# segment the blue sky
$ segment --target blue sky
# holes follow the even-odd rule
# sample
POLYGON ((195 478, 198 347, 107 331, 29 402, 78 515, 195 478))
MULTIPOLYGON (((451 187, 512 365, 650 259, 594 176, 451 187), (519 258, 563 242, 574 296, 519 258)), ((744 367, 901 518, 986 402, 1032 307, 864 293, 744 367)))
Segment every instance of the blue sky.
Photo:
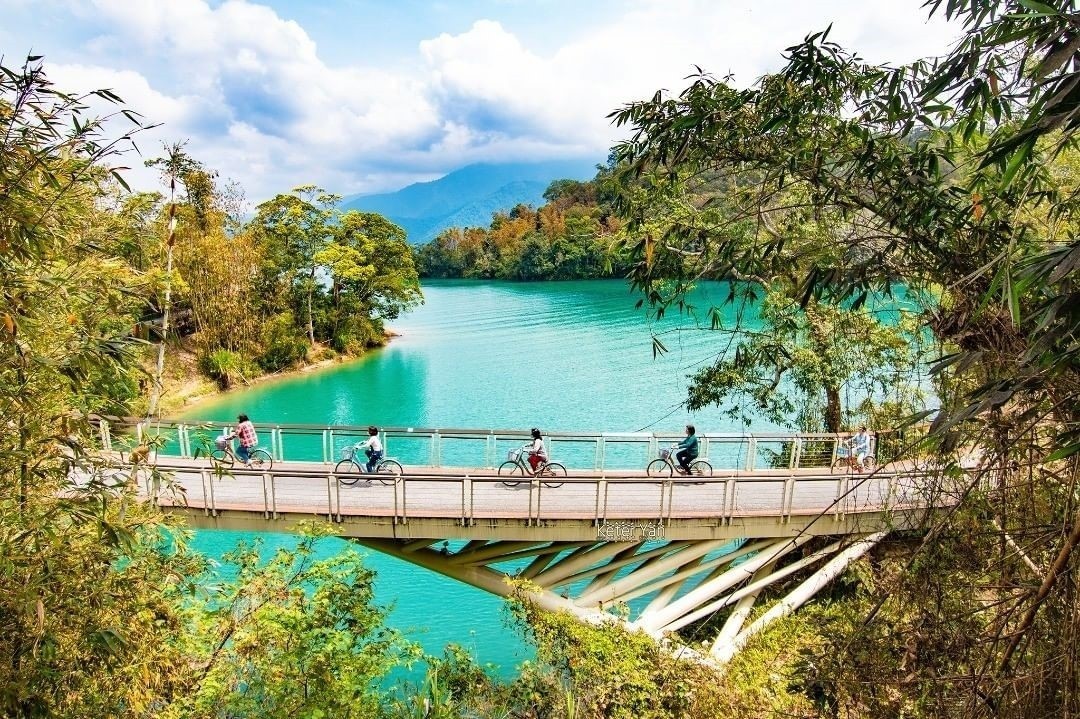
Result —
MULTIPOLYGON (((47 72, 59 88, 74 91, 111 87, 150 122, 162 123, 139 141, 144 154, 155 157, 163 142, 187 141, 190 154, 242 186, 254 203, 301 184, 312 183, 342 194, 391 190, 473 163, 569 158, 602 161, 621 134, 605 116, 626 102, 650 96, 658 89, 680 90, 695 65, 744 85, 780 65, 782 49, 833 22, 833 38, 872 61, 899 62, 943 51, 961 32, 938 19, 928 23, 920 0, 621 0, 332 0, 323 2, 223 0, 0 0, 0 50, 9 66, 30 51, 45 55, 47 72)), ((138 188, 153 189, 156 178, 133 156, 128 180, 138 188)))

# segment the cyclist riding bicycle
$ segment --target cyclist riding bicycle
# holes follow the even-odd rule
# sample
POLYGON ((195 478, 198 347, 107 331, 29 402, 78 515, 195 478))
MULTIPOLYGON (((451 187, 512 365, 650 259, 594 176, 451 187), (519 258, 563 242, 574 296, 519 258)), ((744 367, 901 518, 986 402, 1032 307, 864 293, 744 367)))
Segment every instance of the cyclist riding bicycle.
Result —
POLYGON ((222 439, 229 441, 239 437, 239 446, 236 452, 236 457, 248 467, 251 467, 251 452, 258 444, 258 438, 253 425, 246 414, 239 414, 237 418, 239 424, 233 433, 223 436, 222 439))
POLYGON ((368 459, 366 466, 366 471, 374 474, 377 463, 384 457, 384 449, 379 437, 379 428, 373 425, 368 427, 368 433, 369 437, 366 441, 355 444, 355 450, 363 449, 368 459))
POLYGON ((858 433, 851 437, 850 442, 851 451, 855 459, 858 471, 864 469, 866 457, 870 454, 871 444, 871 439, 866 426, 864 425, 859 428, 858 433))
POLYGON ((685 474, 690 474, 690 463, 699 456, 699 444, 694 425, 686 425, 685 431, 687 436, 676 446, 678 450, 675 455, 679 465, 678 470, 685 474))
POLYGON ((531 469, 534 474, 542 464, 547 462, 548 458, 543 440, 541 431, 537 428, 531 428, 532 442, 526 446, 528 454, 528 461, 531 469))

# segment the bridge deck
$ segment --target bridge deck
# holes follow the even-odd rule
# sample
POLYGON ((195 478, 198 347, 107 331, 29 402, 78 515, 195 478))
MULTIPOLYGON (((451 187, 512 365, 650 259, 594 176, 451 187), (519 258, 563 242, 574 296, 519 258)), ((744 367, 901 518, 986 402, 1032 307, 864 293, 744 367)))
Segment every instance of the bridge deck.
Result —
POLYGON ((307 462, 279 462, 268 474, 242 469, 218 476, 205 460, 161 457, 157 465, 174 476, 175 490, 164 488, 156 494, 160 504, 186 514, 199 527, 287 529, 296 522, 319 517, 338 523, 344 534, 357 537, 576 539, 596 538, 599 528, 613 523, 637 536, 659 535, 669 539, 784 536, 806 531, 818 534, 865 532, 883 525, 887 514, 893 524, 920 506, 916 498, 921 472, 911 466, 887 465, 871 475, 831 473, 823 469, 722 471, 709 478, 652 479, 640 471, 571 473, 559 488, 526 479, 516 487, 505 487, 503 478, 490 469, 409 467, 398 481, 387 486, 376 480, 343 487, 332 477, 332 465, 307 462))

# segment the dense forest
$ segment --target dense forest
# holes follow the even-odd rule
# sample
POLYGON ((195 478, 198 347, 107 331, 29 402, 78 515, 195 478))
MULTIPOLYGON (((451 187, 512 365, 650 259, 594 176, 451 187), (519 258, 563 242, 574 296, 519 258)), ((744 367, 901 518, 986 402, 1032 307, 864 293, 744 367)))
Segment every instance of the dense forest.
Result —
MULTIPOLYGON (((419 254, 429 275, 535 278, 624 272, 655 312, 685 310, 687 288, 704 278, 736 278, 728 302, 765 302, 766 325, 694 375, 687 404, 749 401, 796 424, 832 427, 851 420, 835 389, 878 367, 882 387, 930 362, 938 409, 906 418, 905 394, 894 393, 893 422, 930 422, 897 450, 935 469, 920 489, 949 507, 896 531, 797 614, 778 612, 736 653, 706 664, 675 659, 669 649, 682 642, 699 651, 738 609, 717 610, 660 643, 640 632, 592 626, 532 606, 526 581, 512 607, 512 625, 536 643, 537 657, 510 682, 495 681, 459 648, 429 659, 385 624, 386 610, 373 600, 373 577, 354 552, 317 562, 314 549, 325 530, 312 524, 298 550, 264 560, 250 546, 225 557, 237 580, 214 582, 207 559, 187 550, 184 528, 136 495, 133 479, 97 452, 88 414, 128 409, 153 390, 176 345, 158 341, 181 336, 205 370, 223 382, 289 365, 319 351, 351 352, 381 340, 381 322, 420 300, 415 263, 400 229, 376 215, 336 211, 337 197, 311 186, 276 196, 243 222, 239 193, 176 145, 152 162, 165 180, 161 194, 131 194, 114 166, 141 126, 109 90, 92 96, 119 108, 110 124, 91 115, 87 98, 64 94, 49 83, 39 57, 0 72, 0 713, 12 717, 716 717, 1063 717, 1080 715, 1080 605, 1076 584, 1080 522, 1080 242, 1076 233, 1079 78, 1075 11, 1066 3, 930 0, 929 9, 965 23, 969 33, 942 58, 897 68, 869 64, 817 32, 786 51, 784 67, 741 90, 702 73, 677 97, 660 92, 613 115, 628 135, 595 183, 555 183, 543 209, 517 208, 485 230, 450 232, 419 254), (865 319, 869 303, 902 289, 916 310, 885 333, 865 319), (423 659, 428 670, 417 687, 388 677, 423 659)), ((781 601, 808 576, 800 569, 767 593, 781 601)), ((723 347, 738 328, 717 327, 723 347)))
MULTIPOLYGON (((376 213, 336 210, 340 198, 313 186, 300 187, 259 204, 251 220, 241 219, 244 199, 240 187, 219 183, 216 174, 176 145, 146 164, 159 170, 167 193, 125 193, 119 176, 103 175, 87 198, 102 236, 96 248, 111 259, 113 271, 138 283, 113 310, 117 328, 135 325, 135 337, 156 345, 157 365, 147 378, 131 372, 99 410, 121 413, 141 410, 149 388, 149 411, 157 412, 166 358, 180 352, 194 355, 199 371, 224 386, 335 354, 351 355, 385 342, 384 322, 423 300, 405 232, 376 213)), ((37 88, 23 86, 11 92, 33 93, 37 88)), ((176 371, 191 371, 183 364, 176 371)))
POLYGON ((605 278, 625 275, 628 265, 615 246, 620 224, 613 212, 611 168, 602 168, 594 181, 557 180, 544 193, 545 204, 537 209, 521 204, 506 212, 495 212, 489 227, 450 228, 416 250, 416 263, 421 277, 530 280, 559 280, 605 278))
MULTIPOLYGON (((143 272, 161 273, 161 256, 172 270, 160 278, 168 293, 148 296, 147 308, 153 314, 171 310, 180 337, 190 337, 201 371, 226 386, 264 372, 280 371, 329 352, 354 354, 385 342, 384 322, 422 300, 418 279, 403 230, 376 213, 336 210, 340 197, 313 186, 303 186, 259 204, 254 217, 245 223, 238 216, 241 199, 235 186, 218 187, 215 174, 187 155, 181 146, 172 146, 166 156, 150 163, 160 168, 170 196, 142 194, 125 199, 118 212, 134 220, 126 232, 130 251, 159 265, 139 267, 143 272)), ((161 326, 154 316, 147 326, 152 330, 161 326)))

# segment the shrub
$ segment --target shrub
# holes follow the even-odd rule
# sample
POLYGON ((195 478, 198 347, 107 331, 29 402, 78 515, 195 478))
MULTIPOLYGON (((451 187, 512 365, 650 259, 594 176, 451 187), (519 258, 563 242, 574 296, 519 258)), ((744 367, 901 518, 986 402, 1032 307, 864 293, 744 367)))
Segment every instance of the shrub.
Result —
POLYGON ((299 333, 294 321, 289 313, 280 313, 264 322, 262 333, 263 352, 257 359, 258 364, 267 371, 277 371, 294 366, 306 357, 309 347, 307 340, 299 333))
POLYGON ((252 361, 239 353, 227 350, 216 350, 200 357, 198 361, 199 370, 217 382, 222 389, 227 389, 239 382, 245 381, 247 377, 257 374, 259 370, 254 365, 252 361))

